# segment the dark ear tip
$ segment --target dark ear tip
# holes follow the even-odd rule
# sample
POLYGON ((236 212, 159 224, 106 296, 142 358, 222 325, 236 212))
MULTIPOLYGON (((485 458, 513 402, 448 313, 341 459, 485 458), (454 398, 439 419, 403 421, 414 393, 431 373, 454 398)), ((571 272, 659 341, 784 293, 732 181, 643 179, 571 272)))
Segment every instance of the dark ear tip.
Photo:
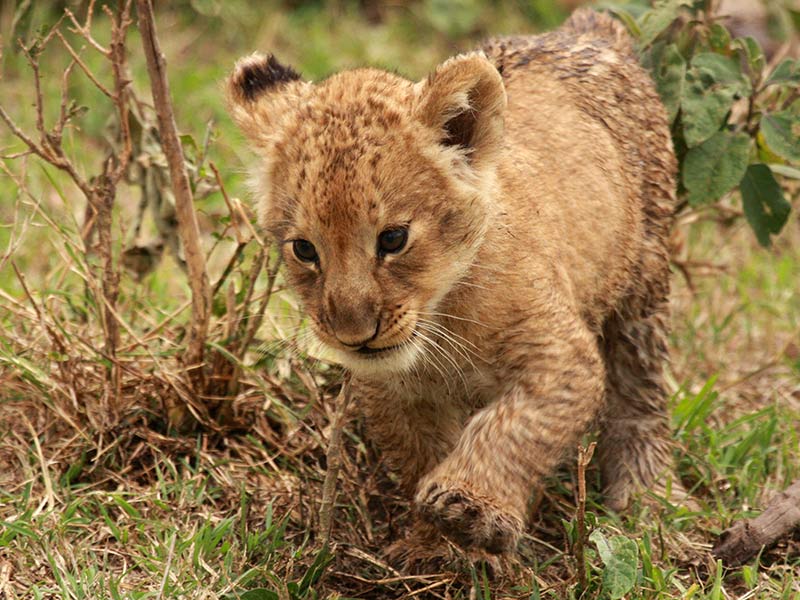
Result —
POLYGON ((294 81, 301 79, 300 75, 293 69, 280 63, 272 54, 266 55, 256 53, 238 61, 229 82, 230 93, 237 99, 245 101, 252 101, 269 89, 294 81))

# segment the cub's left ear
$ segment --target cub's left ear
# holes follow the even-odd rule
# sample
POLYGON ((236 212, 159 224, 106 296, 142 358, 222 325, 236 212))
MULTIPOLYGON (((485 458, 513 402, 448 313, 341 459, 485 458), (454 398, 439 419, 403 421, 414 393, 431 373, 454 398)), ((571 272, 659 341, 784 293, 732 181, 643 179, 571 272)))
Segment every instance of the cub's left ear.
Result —
POLYGON ((441 64, 428 78, 417 84, 420 89, 415 114, 420 121, 437 131, 440 143, 444 146, 462 150, 468 162, 473 165, 490 158, 502 147, 504 113, 506 105, 506 95, 501 76, 494 65, 481 53, 472 53, 454 57, 441 64))

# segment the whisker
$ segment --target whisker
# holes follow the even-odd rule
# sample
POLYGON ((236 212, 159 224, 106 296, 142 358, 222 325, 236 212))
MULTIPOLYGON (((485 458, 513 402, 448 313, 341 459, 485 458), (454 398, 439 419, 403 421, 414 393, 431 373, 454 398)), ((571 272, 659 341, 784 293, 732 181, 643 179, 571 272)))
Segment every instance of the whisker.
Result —
POLYGON ((465 347, 464 345, 455 340, 448 337, 446 332, 433 327, 426 323, 418 322, 418 326, 423 329, 423 330, 439 337, 444 341, 451 345, 454 351, 470 364, 473 370, 478 370, 467 352, 470 352, 479 358, 479 355, 465 347))
MULTIPOLYGON (((433 350, 437 352, 446 363, 449 363, 460 377, 465 388, 465 391, 469 392, 469 387, 463 370, 453 357, 448 354, 441 345, 437 343, 434 339, 417 330, 417 335, 423 340, 428 342, 433 350)), ((445 364, 439 363, 446 371, 445 364)), ((452 393, 451 392, 448 384, 448 393, 452 393)))
POLYGON ((277 340, 262 343, 252 350, 254 352, 259 355, 276 354, 288 348, 298 348, 307 341, 314 338, 314 332, 309 329, 304 329, 297 335, 290 336, 277 340))
MULTIPOLYGON (((435 328, 446 334, 464 342, 467 346, 471 346, 475 350, 481 350, 473 342, 454 332, 441 323, 422 318, 418 318, 418 322, 435 328)), ((472 352, 476 357, 483 358, 476 352, 472 352)), ((464 347, 463 343, 458 345, 464 347)))
POLYGON ((463 281, 457 281, 452 285, 460 285, 479 289, 489 291, 489 288, 470 282, 465 281, 461 280, 463 281))
POLYGON ((461 317, 446 313, 436 312, 428 312, 418 311, 418 314, 426 316, 437 316, 449 318, 460 321, 468 322, 476 324, 480 326, 489 328, 489 326, 477 320, 471 319, 465 317, 461 317))

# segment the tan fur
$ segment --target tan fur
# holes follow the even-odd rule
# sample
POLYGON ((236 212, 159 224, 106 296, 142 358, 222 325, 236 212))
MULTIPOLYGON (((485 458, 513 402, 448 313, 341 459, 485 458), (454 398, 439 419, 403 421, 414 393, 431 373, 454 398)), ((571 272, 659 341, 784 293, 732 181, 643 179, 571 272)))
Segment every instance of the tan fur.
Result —
POLYGON ((354 374, 354 387, 372 436, 416 503, 421 517, 461 545, 500 553, 513 548, 523 528, 528 496, 600 418, 602 429, 599 449, 608 503, 614 509, 625 507, 633 490, 651 485, 669 462, 668 433, 662 368, 666 355, 668 264, 665 242, 673 211, 676 166, 665 113, 645 71, 636 63, 625 31, 607 16, 579 10, 560 30, 543 36, 500 39, 488 43, 481 52, 453 57, 418 84, 379 70, 349 70, 314 85, 286 75, 253 75, 251 65, 268 59, 256 56, 241 61, 228 83, 232 115, 262 155, 255 171, 261 220, 282 250, 289 282, 300 297, 319 337, 354 374), (384 229, 408 225, 409 239, 403 252, 378 257, 376 240, 384 229), (315 245, 320 263, 300 262, 291 249, 294 239, 306 239, 315 245), (353 347, 400 348, 366 356, 353 347))

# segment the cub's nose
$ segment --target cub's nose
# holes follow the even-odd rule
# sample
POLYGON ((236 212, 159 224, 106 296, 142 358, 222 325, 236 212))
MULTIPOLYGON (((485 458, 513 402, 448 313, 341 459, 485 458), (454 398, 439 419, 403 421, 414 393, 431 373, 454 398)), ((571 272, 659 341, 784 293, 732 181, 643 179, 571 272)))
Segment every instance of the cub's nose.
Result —
POLYGON ((334 326, 334 335, 339 342, 346 346, 354 348, 360 348, 376 338, 380 328, 380 322, 378 321, 372 330, 365 331, 362 327, 354 328, 343 328, 334 326))
POLYGON ((330 302, 328 306, 328 320, 335 338, 344 345, 353 348, 358 348, 368 343, 377 337, 380 329, 380 318, 377 310, 368 302, 351 303, 343 302, 330 302))

